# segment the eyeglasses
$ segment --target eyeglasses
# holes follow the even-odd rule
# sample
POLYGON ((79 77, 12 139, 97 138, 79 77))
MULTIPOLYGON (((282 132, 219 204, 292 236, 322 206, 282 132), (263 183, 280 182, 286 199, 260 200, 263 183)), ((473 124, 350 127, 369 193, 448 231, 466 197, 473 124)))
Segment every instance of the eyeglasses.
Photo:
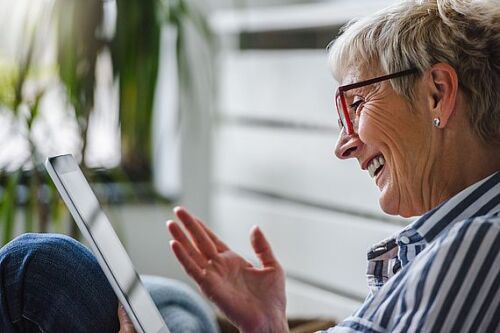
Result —
POLYGON ((344 94, 347 91, 369 85, 383 81, 391 79, 409 75, 417 73, 419 71, 415 68, 406 70, 370 79, 351 84, 346 85, 338 87, 335 98, 336 102, 336 106, 339 118, 338 123, 340 129, 344 128, 349 136, 354 133, 354 126, 351 120, 355 119, 355 108, 353 109, 354 104, 352 105, 348 105, 346 98, 344 94))

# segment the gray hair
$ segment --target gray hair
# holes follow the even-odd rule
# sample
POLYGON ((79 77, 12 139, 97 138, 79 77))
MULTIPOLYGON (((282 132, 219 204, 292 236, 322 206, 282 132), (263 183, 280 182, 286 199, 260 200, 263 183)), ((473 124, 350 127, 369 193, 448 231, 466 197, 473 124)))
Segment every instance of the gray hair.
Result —
MULTIPOLYGON (((460 87, 468 100, 469 122, 474 133, 486 143, 498 145, 500 141, 500 0, 406 0, 359 20, 348 23, 342 30, 342 34, 329 45, 329 61, 334 77, 338 80, 343 74, 343 70, 360 64, 388 74, 416 67, 421 73, 436 63, 446 63, 452 66, 457 72, 460 87)), ((391 80, 391 84, 396 92, 411 101, 413 99, 415 82, 418 77, 414 75, 391 80)))

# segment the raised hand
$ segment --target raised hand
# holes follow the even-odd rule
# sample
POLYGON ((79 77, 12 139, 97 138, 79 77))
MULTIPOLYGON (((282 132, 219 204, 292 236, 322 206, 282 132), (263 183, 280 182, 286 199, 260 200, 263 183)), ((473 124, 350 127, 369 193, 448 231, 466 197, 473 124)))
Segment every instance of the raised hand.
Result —
POLYGON ((263 267, 256 267, 230 249, 209 229, 198 219, 182 208, 177 207, 174 212, 192 238, 190 239, 175 221, 167 221, 167 227, 173 238, 170 244, 175 255, 185 270, 197 283, 204 294, 219 307, 224 314, 243 332, 288 332, 285 312, 286 304, 284 271, 272 253, 271 247, 258 227, 254 227, 251 232, 251 244, 263 267))

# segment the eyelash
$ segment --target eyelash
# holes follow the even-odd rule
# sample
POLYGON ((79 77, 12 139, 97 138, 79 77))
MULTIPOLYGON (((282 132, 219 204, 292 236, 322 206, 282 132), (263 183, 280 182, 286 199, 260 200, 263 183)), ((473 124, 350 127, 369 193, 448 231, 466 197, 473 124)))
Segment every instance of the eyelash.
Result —
POLYGON ((359 110, 357 110, 359 106, 359 105, 363 103, 363 100, 359 100, 355 102, 348 106, 352 109, 354 109, 352 110, 356 112, 359 110))

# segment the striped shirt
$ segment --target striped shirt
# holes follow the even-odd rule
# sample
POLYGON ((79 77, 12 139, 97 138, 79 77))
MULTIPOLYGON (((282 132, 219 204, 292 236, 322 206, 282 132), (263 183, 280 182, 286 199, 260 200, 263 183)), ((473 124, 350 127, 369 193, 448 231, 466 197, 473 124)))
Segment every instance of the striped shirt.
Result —
POLYGON ((485 332, 500 333, 500 171, 472 185, 425 214, 396 235, 374 246, 368 254, 368 280, 370 292, 363 305, 350 317, 326 332, 330 333, 353 332, 485 332))

